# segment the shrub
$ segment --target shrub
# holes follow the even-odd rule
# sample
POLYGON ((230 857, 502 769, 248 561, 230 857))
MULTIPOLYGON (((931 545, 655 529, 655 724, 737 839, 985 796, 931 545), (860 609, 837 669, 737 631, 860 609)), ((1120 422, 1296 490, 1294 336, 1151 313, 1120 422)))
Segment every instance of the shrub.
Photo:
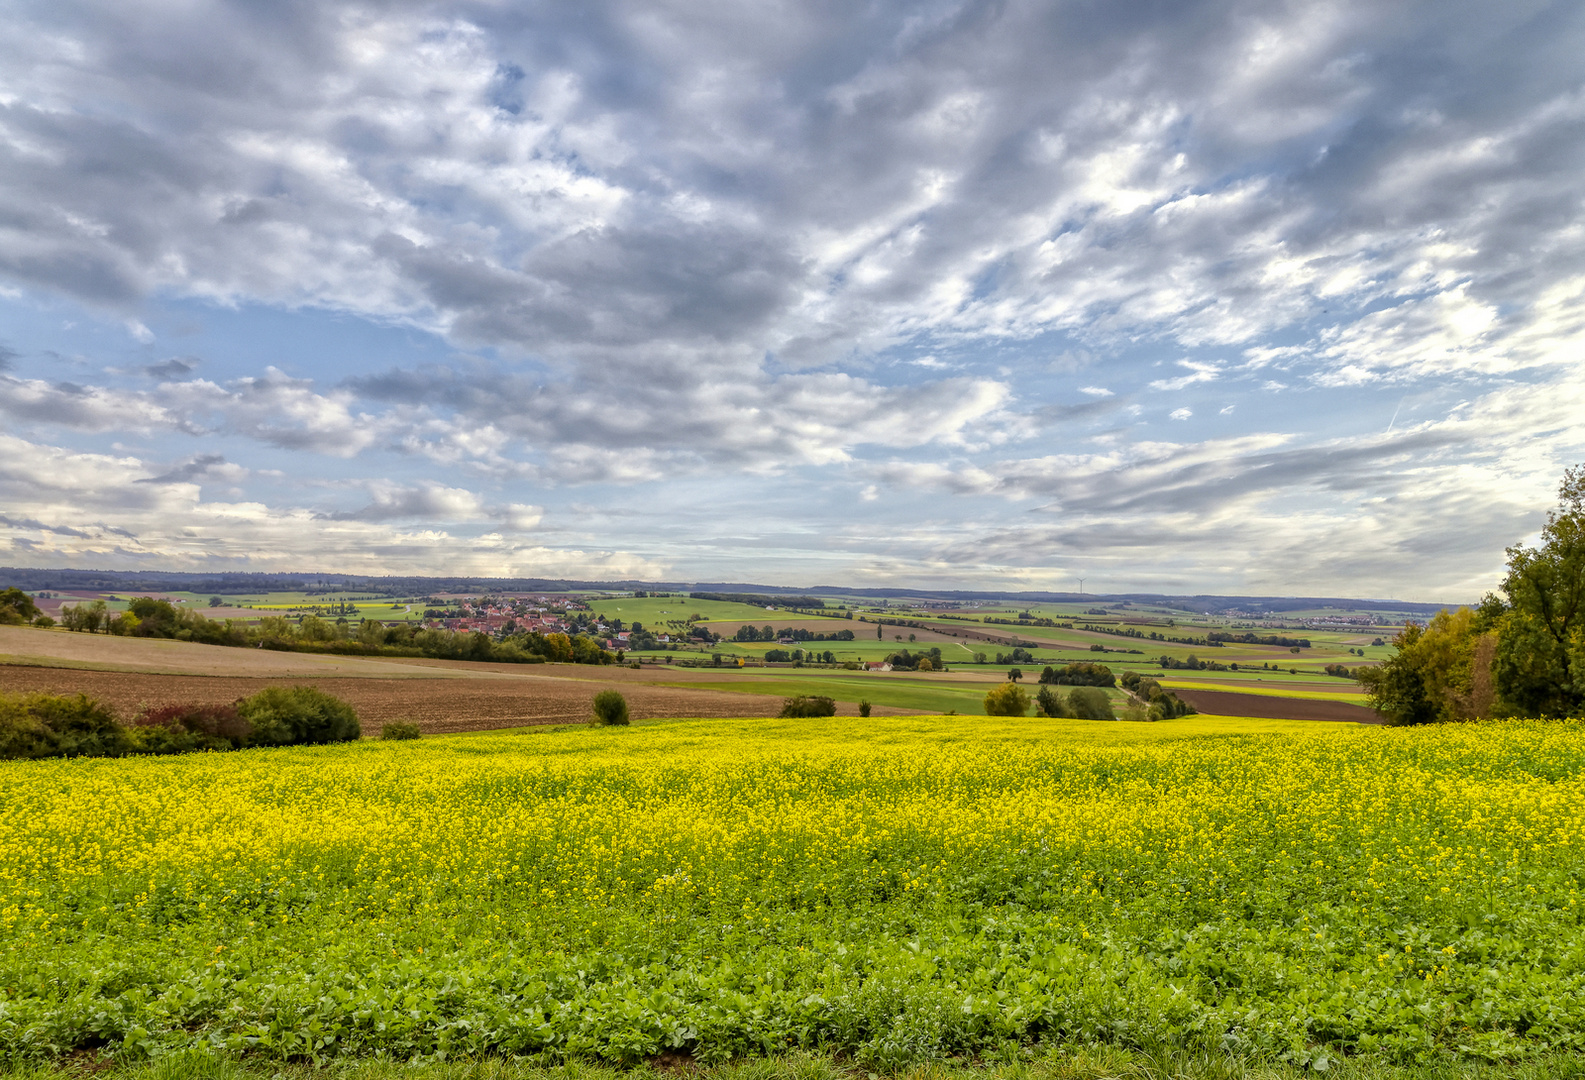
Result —
POLYGON ((250 729, 235 705, 206 705, 174 704, 146 710, 127 729, 133 752, 157 754, 175 753, 199 750, 229 750, 247 745, 250 729))
POLYGON ((118 756, 128 751, 130 743, 125 730, 106 707, 84 695, 62 696, 43 694, 0 695, 0 758, 34 758, 64 756, 118 756))
POLYGON ((317 744, 355 740, 361 736, 361 726, 355 712, 349 704, 316 688, 303 686, 291 687, 278 686, 268 688, 237 703, 237 710, 249 726, 248 744, 258 746, 298 744, 317 744))
POLYGON ((1022 716, 1026 715, 1030 701, 1029 695, 1014 682, 1005 682, 988 692, 984 698, 984 707, 987 715, 998 716, 1022 716))
POLYGON ((1108 695, 1098 687, 1084 686, 1076 686, 1068 693, 1068 704, 1074 716, 1081 719, 1098 720, 1116 720, 1108 695))
POLYGON ((399 721, 383 724, 380 733, 380 739, 389 741, 398 740, 412 740, 421 738, 421 731, 418 723, 399 721))
POLYGON ((784 699, 783 708, 778 715, 782 718, 796 718, 834 716, 837 707, 833 698, 822 696, 805 696, 801 695, 784 699))
POLYGON ((597 694, 593 701, 593 723, 606 726, 625 726, 630 724, 629 708, 624 696, 615 690, 606 690, 597 694))
POLYGON ((44 629, 53 628, 56 624, 56 620, 47 615, 40 615, 33 620, 33 626, 44 629))
POLYGON ((1036 695, 1035 700, 1038 715, 1053 718, 1071 717, 1072 713, 1062 695, 1049 685, 1042 685, 1036 695))
POLYGON ((859 716, 866 718, 870 716, 872 707, 870 702, 862 699, 859 703, 859 716))

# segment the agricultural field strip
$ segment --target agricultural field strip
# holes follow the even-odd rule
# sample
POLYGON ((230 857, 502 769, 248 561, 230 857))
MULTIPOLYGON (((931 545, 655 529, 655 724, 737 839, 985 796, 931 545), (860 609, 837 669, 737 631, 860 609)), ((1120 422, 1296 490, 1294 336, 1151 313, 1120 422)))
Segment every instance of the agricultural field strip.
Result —
POLYGON ((672 1047, 708 1060, 806 1046, 847 1052, 871 1069, 950 1054, 986 1055, 1007 1042, 1209 1044, 1323 1068, 1341 1052, 1401 1060, 1444 1051, 1507 1059, 1580 1046, 1585 1026, 1585 936, 1579 916, 1585 732, 1577 722, 1386 729, 1195 717, 1149 725, 912 716, 879 720, 709 721, 535 735, 508 734, 154 759, 0 764, 0 987, 0 1051, 13 1057, 101 1045, 141 1054, 201 1045, 278 1059, 322 1060, 344 1054, 643 1058, 672 1047))
POLYGON ((1343 690, 1329 692, 1299 685, 1290 686, 1279 683, 1272 685, 1260 685, 1243 682, 1215 682, 1179 679, 1157 675, 1153 677, 1165 688, 1213 691, 1261 696, 1318 700, 1338 700, 1353 703, 1363 703, 1368 698, 1363 692, 1343 690))

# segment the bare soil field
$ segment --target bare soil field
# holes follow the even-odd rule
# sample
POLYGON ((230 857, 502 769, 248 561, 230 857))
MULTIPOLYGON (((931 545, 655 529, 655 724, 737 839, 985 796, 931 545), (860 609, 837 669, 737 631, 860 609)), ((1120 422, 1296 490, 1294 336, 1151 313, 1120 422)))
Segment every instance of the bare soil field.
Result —
POLYGON ((1279 719, 1330 721, 1378 724, 1384 722, 1373 710, 1346 702, 1293 698, 1215 691, 1176 689, 1174 693, 1201 712, 1216 715, 1279 719))
MULTIPOLYGON (((103 701, 128 720, 146 706, 184 702, 221 704, 231 702, 271 685, 312 685, 348 701, 357 710, 367 735, 377 734, 379 725, 390 720, 414 720, 425 732, 435 734, 527 725, 581 723, 591 716, 593 696, 606 686, 585 680, 442 677, 423 679, 327 678, 261 678, 151 674, 0 665, 0 689, 9 692, 83 693, 103 701)), ((781 706, 781 698, 697 689, 622 684, 634 718, 775 716, 781 706)))

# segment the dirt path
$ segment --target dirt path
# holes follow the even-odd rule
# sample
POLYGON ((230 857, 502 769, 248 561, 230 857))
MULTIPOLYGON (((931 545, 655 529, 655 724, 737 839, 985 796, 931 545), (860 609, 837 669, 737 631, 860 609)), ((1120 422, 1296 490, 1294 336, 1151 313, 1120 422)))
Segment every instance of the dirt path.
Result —
POLYGON ((1375 724, 1384 722, 1373 710, 1345 702, 1187 689, 1175 689, 1173 693, 1205 714, 1281 719, 1349 722, 1375 724))

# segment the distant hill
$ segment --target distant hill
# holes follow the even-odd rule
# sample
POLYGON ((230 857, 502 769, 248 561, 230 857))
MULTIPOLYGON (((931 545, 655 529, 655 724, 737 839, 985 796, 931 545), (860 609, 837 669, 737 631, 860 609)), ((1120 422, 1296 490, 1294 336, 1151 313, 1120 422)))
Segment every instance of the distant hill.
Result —
POLYGON ((537 578, 378 576, 305 572, 272 573, 132 571, 0 567, 0 588, 13 585, 31 591, 202 592, 230 594, 282 591, 304 592, 351 590, 394 596, 429 595, 439 593, 540 592, 623 590, 747 594, 780 597, 833 597, 958 602, 979 600, 1012 603, 1075 603, 1156 605, 1190 613, 1240 611, 1254 616, 1320 608, 1399 612, 1425 616, 1455 604, 1411 602, 1384 598, 1245 596, 1203 594, 1190 596, 1144 593, 1105 594, 1076 592, 862 588, 844 586, 788 587, 736 582, 662 582, 631 580, 603 581, 537 578))

